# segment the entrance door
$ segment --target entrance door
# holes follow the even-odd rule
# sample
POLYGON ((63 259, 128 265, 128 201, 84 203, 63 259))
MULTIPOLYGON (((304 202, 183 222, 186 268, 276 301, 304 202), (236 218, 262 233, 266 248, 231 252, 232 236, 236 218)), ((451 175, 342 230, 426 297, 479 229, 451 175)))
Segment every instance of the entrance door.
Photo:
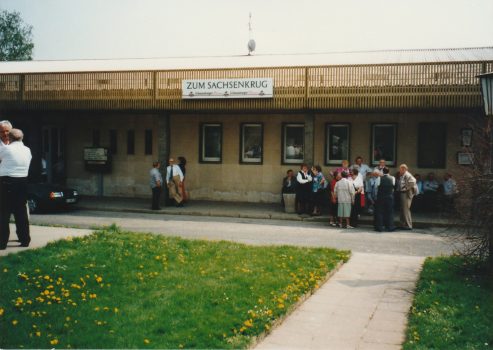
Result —
POLYGON ((41 173, 43 180, 49 183, 64 184, 66 179, 65 154, 65 131, 64 127, 54 126, 46 126, 42 128, 42 146, 41 173))

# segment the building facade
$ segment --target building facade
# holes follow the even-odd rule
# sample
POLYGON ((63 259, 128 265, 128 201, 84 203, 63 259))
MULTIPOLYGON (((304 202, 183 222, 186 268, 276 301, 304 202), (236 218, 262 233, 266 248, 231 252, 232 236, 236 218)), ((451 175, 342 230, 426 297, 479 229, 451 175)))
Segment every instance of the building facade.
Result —
POLYGON ((261 202, 279 202, 282 179, 288 169, 298 169, 301 163, 320 164, 325 173, 339 166, 342 160, 362 156, 370 165, 384 157, 394 172, 400 163, 406 163, 414 173, 461 171, 462 163, 467 163, 467 148, 474 139, 470 133, 470 121, 483 115, 478 75, 493 70, 493 48, 368 52, 306 56, 284 56, 167 60, 0 63, 0 115, 25 131, 27 143, 33 151, 32 179, 45 177, 50 182, 63 182, 78 189, 82 194, 127 197, 149 197, 148 172, 154 160, 159 159, 165 164, 168 156, 187 158, 187 188, 191 199, 261 202), (240 94, 231 97, 232 89, 218 96, 184 94, 186 81, 193 87, 203 87, 197 82, 208 82, 228 88, 245 81, 272 81, 272 97, 260 90, 260 96, 246 98, 240 94), (91 148, 104 148, 111 157, 111 166, 104 169, 88 166, 87 151, 91 148))

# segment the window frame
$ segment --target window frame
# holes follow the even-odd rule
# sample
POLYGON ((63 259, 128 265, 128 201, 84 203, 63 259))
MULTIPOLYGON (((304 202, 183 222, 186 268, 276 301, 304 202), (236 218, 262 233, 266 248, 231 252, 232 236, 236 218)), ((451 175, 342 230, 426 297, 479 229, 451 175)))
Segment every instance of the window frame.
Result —
POLYGON ((282 138, 281 163, 282 165, 303 164, 305 160, 304 154, 305 148, 305 124, 303 123, 283 123, 282 126, 282 138), (303 132, 303 158, 301 159, 287 159, 286 156, 286 136, 287 132, 286 131, 288 127, 298 128, 302 128, 303 132))
POLYGON ((118 133, 117 129, 111 129, 108 131, 109 149, 111 155, 116 155, 118 150, 118 133))
POLYGON ((200 123, 199 128, 199 162, 209 164, 221 164, 223 157, 223 124, 218 122, 212 122, 210 123, 200 123), (205 148, 204 141, 204 133, 206 127, 219 127, 220 129, 219 139, 220 145, 220 154, 219 158, 215 157, 205 157, 204 154, 205 148))
POLYGON ((259 165, 263 164, 263 159, 264 151, 263 153, 264 141, 263 143, 264 136, 263 123, 250 122, 240 123, 240 136, 239 159, 239 163, 249 165, 259 165), (244 157, 245 153, 246 153, 244 149, 245 145, 245 127, 256 127, 260 128, 260 158, 251 158, 250 160, 244 157))
POLYGON ((135 155, 135 130, 133 129, 128 129, 127 132, 127 141, 126 139, 127 147, 127 155, 135 155))
POLYGON ((445 169, 447 164, 447 141, 448 137, 447 122, 419 122, 417 128, 418 128, 417 133, 417 167, 420 168, 445 169), (421 129, 423 125, 427 125, 429 129, 438 130, 444 130, 444 136, 443 153, 442 158, 440 164, 436 165, 431 164, 427 163, 424 163, 420 156, 422 152, 423 146, 423 138, 421 134, 421 129))
POLYGON ((325 123, 325 135, 324 162, 326 166, 335 165, 340 165, 344 159, 345 160, 350 161, 351 151, 351 123, 346 123, 340 122, 342 123, 325 123), (329 159, 329 151, 328 153, 329 142, 330 128, 341 128, 343 127, 347 129, 347 158, 340 159, 329 159))
POLYGON ((378 127, 392 127, 394 134, 393 150, 394 158, 392 161, 386 159, 386 165, 394 168, 397 164, 397 157, 398 123, 372 123, 371 126, 370 149, 370 158, 369 156, 371 166, 377 166, 379 162, 379 159, 374 159, 375 139, 375 129, 378 127))
POLYGON ((153 130, 151 129, 145 129, 144 132, 144 154, 147 155, 152 155, 153 153, 153 130))

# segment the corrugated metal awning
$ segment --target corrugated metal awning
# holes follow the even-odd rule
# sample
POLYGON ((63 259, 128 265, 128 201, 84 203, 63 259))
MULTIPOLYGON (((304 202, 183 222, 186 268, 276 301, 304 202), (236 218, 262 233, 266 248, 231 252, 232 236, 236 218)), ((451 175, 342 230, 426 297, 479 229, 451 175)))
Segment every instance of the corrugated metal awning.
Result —
POLYGON ((68 72, 91 72, 160 70, 203 69, 251 68, 266 67, 322 66, 394 64, 419 63, 458 62, 493 61, 493 47, 478 47, 474 48, 432 49, 413 50, 365 51, 283 55, 222 56, 210 57, 185 57, 163 58, 88 60, 0 62, 0 74, 17 73, 45 73, 68 72))

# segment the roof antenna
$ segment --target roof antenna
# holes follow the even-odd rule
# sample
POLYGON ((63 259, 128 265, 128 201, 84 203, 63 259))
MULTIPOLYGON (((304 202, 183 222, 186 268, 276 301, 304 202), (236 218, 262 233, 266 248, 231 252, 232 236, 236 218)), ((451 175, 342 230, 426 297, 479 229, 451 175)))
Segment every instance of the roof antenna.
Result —
POLYGON ((252 15, 250 11, 249 16, 249 38, 248 45, 247 45, 249 53, 248 52, 249 57, 255 49, 256 45, 256 43, 254 39, 252 39, 252 28, 251 23, 252 15))

